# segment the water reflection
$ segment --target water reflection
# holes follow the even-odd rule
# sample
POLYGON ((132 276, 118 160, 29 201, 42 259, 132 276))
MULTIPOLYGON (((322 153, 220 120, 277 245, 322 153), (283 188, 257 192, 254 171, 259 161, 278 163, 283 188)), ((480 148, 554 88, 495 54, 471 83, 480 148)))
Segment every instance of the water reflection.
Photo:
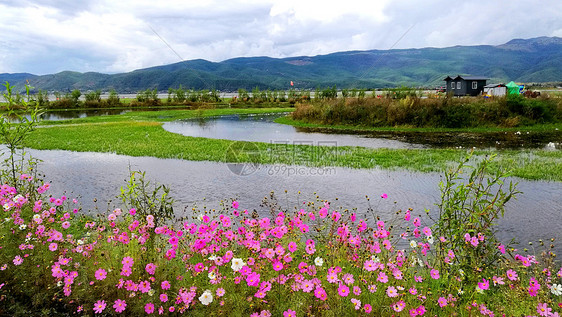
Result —
MULTIPOLYGON (((212 162, 197 162, 172 159, 160 159, 148 157, 136 157, 99 153, 82 153, 63 151, 47 151, 27 150, 30 154, 43 160, 40 169, 52 183, 52 193, 58 195, 65 194, 70 197, 79 196, 84 209, 105 211, 108 207, 115 207, 115 197, 128 178, 128 169, 146 171, 147 179, 171 186, 171 194, 176 200, 176 213, 182 214, 184 209, 190 211, 193 206, 219 208, 220 199, 237 198, 242 208, 255 209, 262 214, 270 214, 260 203, 273 190, 282 208, 301 206, 306 201, 314 201, 317 196, 330 201, 333 207, 356 208, 359 215, 367 217, 366 211, 372 206, 383 219, 390 219, 398 209, 414 208, 415 214, 423 213, 426 207, 434 214, 436 209, 434 205, 440 198, 438 187, 441 176, 435 173, 420 173, 380 170, 357 170, 345 168, 335 168, 329 173, 320 173, 318 169, 301 167, 299 174, 286 169, 277 169, 273 166, 261 166, 251 175, 239 176, 231 172, 227 164, 212 162), (387 193, 390 197, 385 200, 379 198, 381 193, 387 193), (365 199, 365 195, 372 197, 370 202, 365 199), (73 189, 72 193, 63 191, 73 189)), ((499 223, 499 237, 505 242, 516 236, 522 242, 560 237, 562 223, 559 219, 562 208, 562 183, 518 180, 520 189, 523 193, 509 203, 504 217, 499 223)))
POLYGON ((489 132, 477 133, 455 132, 414 132, 370 131, 336 130, 321 128, 298 128, 273 122, 277 118, 287 114, 271 114, 269 115, 236 115, 194 120, 185 120, 165 123, 163 127, 168 131, 188 136, 245 141, 270 142, 296 142, 309 141, 316 145, 320 142, 335 142, 339 146, 359 146, 373 148, 471 148, 486 149, 537 149, 562 150, 562 131, 556 130, 540 132, 489 132))
POLYGON ((361 135, 341 134, 328 134, 323 131, 314 132, 287 125, 274 123, 273 120, 287 114, 270 114, 268 115, 235 115, 210 118, 203 120, 199 119, 193 120, 184 120, 164 123, 163 128, 168 131, 188 136, 245 141, 276 143, 291 143, 321 145, 354 146, 359 146, 375 148, 393 148, 397 149, 410 148, 424 148, 424 145, 409 142, 402 140, 395 140, 388 138, 372 138, 361 135))

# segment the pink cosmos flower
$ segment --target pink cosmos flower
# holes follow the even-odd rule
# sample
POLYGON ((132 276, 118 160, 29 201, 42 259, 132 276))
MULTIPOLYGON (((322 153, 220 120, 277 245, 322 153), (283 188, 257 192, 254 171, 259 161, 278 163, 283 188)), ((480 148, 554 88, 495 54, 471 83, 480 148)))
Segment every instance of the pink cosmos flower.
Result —
POLYGON ((512 281, 513 281, 517 280, 518 276, 518 275, 515 270, 509 269, 506 273, 508 279, 512 281))
POLYGON ((547 303, 539 303, 537 306, 537 313, 541 316, 551 316, 552 312, 551 314, 552 309, 548 307, 547 303))
POLYGON ((125 276, 130 276, 132 272, 130 268, 124 266, 121 271, 120 274, 120 275, 125 276))
POLYGON ((103 311, 106 307, 106 302, 103 300, 99 300, 94 304, 94 308, 93 309, 96 314, 99 314, 103 312, 103 311))
POLYGON ((167 281, 163 281, 161 284, 161 288, 164 290, 166 290, 170 289, 171 286, 169 282, 166 280, 167 281))
POLYGON ((132 257, 127 256, 123 258, 122 263, 125 266, 131 267, 134 263, 134 261, 132 257))
POLYGON ((164 293, 162 295, 161 293, 159 297, 161 301, 162 302, 167 302, 168 300, 168 295, 164 293))
POLYGON ((388 198, 388 195, 386 193, 382 193, 384 194, 381 194, 381 198, 386 199, 388 198))
POLYGON ((430 272, 431 277, 434 279, 438 279, 440 278, 439 271, 435 269, 432 269, 430 272))
POLYGON ((323 288, 319 287, 315 289, 314 293, 315 297, 324 301, 327 299, 327 294, 323 288))
POLYGON ((383 272, 379 272, 377 279, 377 281, 381 282, 382 283, 387 283, 388 281, 388 276, 383 272))
POLYGON ((143 281, 138 284, 138 288, 142 293, 146 293, 150 291, 151 290, 151 286, 149 281, 143 281))
POLYGON ((499 247, 498 248, 502 254, 505 254, 506 250, 505 251, 505 246, 501 244, 497 246, 499 247))
POLYGON ((502 277, 493 276, 493 278, 492 278, 494 286, 499 285, 503 285, 506 283, 504 282, 502 277))
POLYGON ((95 273, 95 278, 98 280, 104 280, 106 278, 107 274, 107 272, 103 269, 99 268, 95 273))
POLYGON ((288 247, 289 251, 293 253, 297 250, 297 244, 295 242, 291 241, 290 243, 289 241, 288 247))
POLYGON ((114 304, 113 307, 117 313, 119 313, 123 312, 126 308, 127 304, 126 304, 125 300, 117 299, 114 304))
POLYGON ((401 300, 397 302, 393 305, 393 309, 397 312, 401 312, 404 309, 406 305, 404 301, 402 300, 401 300))
POLYGON ((148 314, 152 314, 154 311, 154 304, 152 303, 147 303, 145 306, 145 312, 148 314))
POLYGON ((57 243, 53 243, 55 242, 49 244, 49 250, 52 251, 56 251, 58 247, 57 243))
POLYGON ((224 288, 218 288, 216 291, 216 295, 217 297, 221 297, 224 296, 225 292, 224 288))
POLYGON ((478 287, 483 290, 488 290, 489 288, 489 281, 483 278, 482 281, 483 281, 482 283, 478 283, 478 287))
POLYGON ((283 269, 283 265, 280 261, 276 260, 275 260, 272 265, 273 265, 273 269, 276 271, 279 271, 283 269))
POLYGON ((393 286, 391 286, 387 288, 386 292, 387 296, 393 298, 391 297, 395 297, 399 295, 395 287, 393 286))
POLYGON ((341 297, 345 297, 349 295, 349 288, 343 284, 341 284, 338 289, 338 293, 341 297))
POLYGON ((447 307, 447 301, 444 297, 440 297, 438 300, 438 303, 441 308, 445 307, 446 305, 447 307))
POLYGON ((146 272, 151 275, 154 275, 155 273, 156 265, 152 263, 148 263, 145 268, 146 272))
POLYGON ((369 314, 372 310, 372 306, 369 304, 365 304, 363 308, 364 308, 365 313, 369 314))
POLYGON ((283 316, 286 317, 296 317, 296 312, 290 309, 287 309, 289 310, 283 312, 283 316))

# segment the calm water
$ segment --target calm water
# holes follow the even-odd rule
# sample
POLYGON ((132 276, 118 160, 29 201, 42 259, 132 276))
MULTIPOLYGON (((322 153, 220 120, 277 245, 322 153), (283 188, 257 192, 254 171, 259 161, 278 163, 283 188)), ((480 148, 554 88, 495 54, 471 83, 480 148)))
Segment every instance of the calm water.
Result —
POLYGON ((163 126, 167 131, 188 136, 245 141, 266 142, 276 143, 283 142, 319 145, 355 146, 374 148, 471 148, 488 149, 486 148, 503 149, 542 148, 550 150, 562 150, 562 131, 537 132, 465 133, 390 132, 386 131, 361 132, 345 131, 336 131, 318 128, 296 128, 292 126, 274 123, 273 120, 287 114, 275 114, 273 115, 241 115, 225 116, 207 119, 167 122, 163 126))
MULTIPOLYGON (((427 207, 434 213, 436 209, 434 205, 439 199, 438 183, 441 179, 440 174, 426 174, 400 171, 366 170, 356 170, 344 168, 330 168, 324 169, 300 167, 260 166, 255 172, 245 176, 234 174, 225 163, 187 161, 146 157, 132 157, 111 154, 29 150, 29 154, 43 160, 39 168, 52 183, 52 193, 58 195, 64 194, 73 198, 78 196, 84 209, 105 211, 111 199, 110 208, 115 206, 115 197, 128 178, 128 169, 146 171, 146 176, 150 181, 171 185, 171 194, 176 200, 176 213, 183 214, 184 207, 201 207, 218 208, 221 199, 236 198, 240 203, 241 208, 254 209, 263 214, 268 214, 264 207, 260 207, 261 200, 273 190, 282 207, 289 208, 300 205, 305 201, 315 201, 317 196, 331 202, 333 207, 358 208, 358 214, 365 215, 368 206, 375 208, 383 219, 390 219, 396 210, 411 208, 420 213, 427 207), (389 199, 383 200, 378 197, 383 193, 388 193, 389 199), (365 198, 365 194, 372 198, 370 205, 365 198), (71 187, 75 192, 64 192, 71 187)), ((514 236, 523 242, 554 237, 562 238, 562 222, 560 218, 562 210, 562 183, 519 180, 519 189, 525 193, 509 203, 505 218, 499 222, 500 238, 507 241, 514 236)))

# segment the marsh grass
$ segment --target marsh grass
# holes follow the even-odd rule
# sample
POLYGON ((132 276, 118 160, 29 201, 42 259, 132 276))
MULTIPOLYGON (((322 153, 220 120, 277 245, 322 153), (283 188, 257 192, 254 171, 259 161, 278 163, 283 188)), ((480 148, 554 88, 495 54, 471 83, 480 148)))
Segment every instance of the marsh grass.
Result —
MULTIPOLYGON (((169 120, 161 112, 148 112, 139 116, 142 121, 130 121, 120 120, 104 122, 103 118, 88 118, 91 123, 84 124, 58 125, 47 128, 36 129, 29 137, 25 145, 31 148, 42 150, 50 150, 54 149, 85 152, 103 152, 134 156, 151 156, 161 158, 171 158, 198 161, 227 162, 227 149, 237 141, 189 137, 176 134, 165 131, 159 122, 143 120, 161 116, 159 120, 169 120)), ((358 147, 321 147, 302 145, 283 145, 283 149, 276 144, 253 142, 259 151, 258 161, 254 162, 255 157, 241 156, 238 163, 251 162, 263 164, 280 164, 314 166, 320 167, 333 166, 362 168, 404 169, 423 172, 438 172, 443 171, 459 160, 466 154, 466 150, 450 149, 370 149, 358 147)), ((513 175, 522 178, 562 181, 562 152, 556 151, 528 150, 530 151, 512 151, 498 152, 497 162, 493 166, 497 168, 504 166, 515 166, 513 175)), ((474 155, 481 156, 490 155, 495 151, 476 151, 474 155)), ((207 115, 226 112, 206 112, 207 115)), ((174 117, 184 116, 174 112, 174 117)))

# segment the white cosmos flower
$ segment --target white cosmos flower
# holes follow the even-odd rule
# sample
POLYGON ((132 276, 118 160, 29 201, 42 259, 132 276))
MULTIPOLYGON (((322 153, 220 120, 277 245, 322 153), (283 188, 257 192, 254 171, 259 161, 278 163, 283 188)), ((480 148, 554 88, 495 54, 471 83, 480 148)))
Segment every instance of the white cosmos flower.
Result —
POLYGON ((204 305, 208 305, 213 301, 213 297, 211 291, 209 290, 207 290, 203 292, 203 293, 199 298, 200 302, 204 305))
POLYGON ((416 248, 417 246, 417 245, 416 241, 412 240, 411 239, 410 244, 411 248, 416 248))
POLYGON ((232 258, 232 262, 231 267, 233 270, 237 272, 238 271, 247 264, 245 263, 244 263, 242 259, 238 258, 232 258))
POLYGON ((552 284, 550 290, 553 295, 558 296, 562 295, 562 285, 560 284, 552 284))
POLYGON ((21 230, 25 230, 27 226, 28 225, 23 224, 19 226, 20 231, 21 230))
POLYGON ((427 240, 429 244, 433 244, 434 243, 434 239, 432 235, 431 235, 427 237, 427 240))
POLYGON ((318 257, 316 257, 314 261, 314 262, 316 266, 321 266, 323 265, 324 261, 322 258, 318 257))
POLYGON ((216 278, 216 276, 215 272, 211 271, 213 272, 209 272, 208 274, 208 278, 212 280, 216 278))

